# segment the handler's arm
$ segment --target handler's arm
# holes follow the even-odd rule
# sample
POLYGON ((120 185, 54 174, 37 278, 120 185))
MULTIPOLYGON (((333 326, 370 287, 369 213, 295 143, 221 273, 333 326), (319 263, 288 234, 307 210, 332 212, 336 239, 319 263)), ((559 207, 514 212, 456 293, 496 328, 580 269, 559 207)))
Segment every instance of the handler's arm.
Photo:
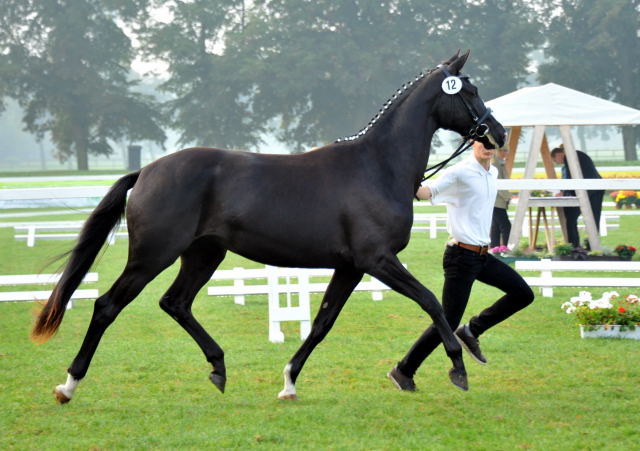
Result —
POLYGON ((456 194, 455 185, 456 187, 457 171, 456 166, 453 166, 443 171, 441 176, 436 180, 427 182, 425 185, 420 186, 416 193, 416 197, 420 200, 431 200, 432 203, 446 203, 455 200, 456 194))

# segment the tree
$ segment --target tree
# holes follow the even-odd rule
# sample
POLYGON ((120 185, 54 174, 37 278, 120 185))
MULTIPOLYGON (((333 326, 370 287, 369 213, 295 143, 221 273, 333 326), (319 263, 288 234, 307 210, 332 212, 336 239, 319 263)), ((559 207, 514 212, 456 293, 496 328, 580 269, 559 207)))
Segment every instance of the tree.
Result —
POLYGON ((541 24, 534 19, 534 11, 523 1, 510 2, 497 0, 475 1, 435 0, 427 3, 419 0, 379 0, 375 2, 316 0, 270 0, 255 3, 241 39, 237 39, 239 52, 245 55, 245 61, 253 61, 255 83, 253 115, 263 123, 276 118, 279 123, 276 131, 281 139, 298 149, 357 132, 402 82, 412 79, 421 69, 430 68, 449 56, 458 48, 472 48, 473 58, 470 68, 486 99, 515 89, 528 73, 528 54, 539 40, 541 24))
MULTIPOLYGON (((611 0, 547 0, 545 5, 551 18, 547 35, 548 42, 544 53, 551 60, 539 67, 539 75, 542 82, 553 81, 590 94, 612 100, 634 108, 640 108, 640 38, 639 34, 640 12, 640 2, 636 0, 627 1, 611 0)), ((625 160, 637 160, 636 143, 640 141, 640 134, 637 127, 622 127, 625 156, 625 160)))
POLYGON ((392 6, 397 2, 390 1, 370 2, 316 0, 310 1, 274 0, 267 2, 258 2, 252 11, 242 39, 244 61, 254 61, 255 84, 253 114, 262 123, 275 122, 275 131, 280 139, 298 150, 356 132, 363 127, 401 83, 414 78, 424 67, 438 62, 450 54, 452 50, 442 51, 435 46, 422 46, 424 38, 420 33, 410 33, 413 16, 392 6))
POLYGON ((474 82, 480 87, 480 92, 485 99, 489 100, 516 90, 524 84, 526 77, 530 75, 530 54, 542 44, 542 34, 543 26, 538 13, 532 6, 530 1, 482 0, 478 1, 465 1, 451 8, 449 19, 451 33, 441 34, 440 39, 447 40, 455 39, 459 47, 472 49, 472 57, 465 68, 473 77, 474 82))
POLYGON ((372 1, 350 0, 256 0, 252 2, 234 1, 214 5, 206 0, 178 1, 158 1, 156 5, 170 12, 171 19, 150 21, 142 33, 147 58, 164 60, 168 65, 169 76, 159 88, 174 97, 166 104, 170 118, 170 125, 181 132, 181 143, 203 143, 216 146, 258 148, 262 134, 268 130, 297 151, 359 131, 402 83, 413 79, 420 71, 433 67, 459 49, 473 49, 474 79, 487 99, 513 90, 528 74, 528 54, 539 41, 540 24, 524 1, 471 0, 380 0, 372 1))
POLYGON ((251 104, 253 86, 250 75, 251 64, 243 64, 232 47, 228 46, 226 36, 234 33, 237 28, 242 29, 244 17, 244 1, 214 2, 207 0, 187 1, 161 1, 155 5, 169 12, 171 19, 165 22, 162 18, 151 19, 140 31, 145 54, 148 58, 165 62, 168 67, 168 78, 161 82, 159 89, 171 97, 165 104, 170 126, 180 132, 180 144, 196 144, 232 148, 254 147, 259 143, 263 125, 254 121, 251 115, 251 104))
POLYGON ((135 91, 136 83, 131 79, 130 66, 133 56, 132 45, 121 24, 140 17, 145 2, 136 0, 5 0, 0 5, 0 66, 5 84, 6 94, 17 100, 25 112, 23 120, 27 129, 40 137, 49 132, 58 152, 61 162, 75 155, 78 169, 88 169, 88 154, 109 154, 113 152, 110 141, 126 137, 132 140, 151 140, 162 143, 166 137, 158 125, 160 114, 152 99, 135 91))

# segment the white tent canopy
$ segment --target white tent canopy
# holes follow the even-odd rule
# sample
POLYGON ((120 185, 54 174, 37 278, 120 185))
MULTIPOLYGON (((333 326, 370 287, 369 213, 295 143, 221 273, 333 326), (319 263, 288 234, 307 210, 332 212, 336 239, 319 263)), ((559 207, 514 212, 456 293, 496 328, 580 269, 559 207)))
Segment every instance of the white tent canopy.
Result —
POLYGON ((631 108, 552 83, 540 86, 523 88, 487 102, 487 106, 493 110, 494 117, 506 127, 517 126, 533 126, 540 125, 549 126, 572 125, 629 125, 640 124, 640 110, 631 108))

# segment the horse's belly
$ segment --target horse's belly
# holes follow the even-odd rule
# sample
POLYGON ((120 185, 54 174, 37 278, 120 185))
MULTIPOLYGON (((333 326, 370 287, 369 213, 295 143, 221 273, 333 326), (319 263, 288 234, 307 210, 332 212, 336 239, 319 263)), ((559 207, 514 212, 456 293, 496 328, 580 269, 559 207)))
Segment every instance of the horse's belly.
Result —
POLYGON ((267 264, 278 266, 301 267, 333 267, 342 265, 349 257, 349 252, 346 245, 341 245, 336 242, 336 236, 328 237, 323 233, 318 234, 281 231, 280 232, 260 230, 236 230, 231 233, 227 244, 229 250, 252 260, 267 264))

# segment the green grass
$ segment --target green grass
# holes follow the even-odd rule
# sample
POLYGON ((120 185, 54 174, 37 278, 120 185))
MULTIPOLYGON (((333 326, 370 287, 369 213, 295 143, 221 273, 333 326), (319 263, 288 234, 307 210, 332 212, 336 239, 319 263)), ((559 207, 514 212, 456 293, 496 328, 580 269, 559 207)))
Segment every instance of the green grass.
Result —
MULTIPOLYGON (((80 301, 68 312, 57 336, 43 346, 36 346, 27 339, 35 308, 33 303, 0 303, 0 449, 333 449, 337 450, 458 449, 491 450, 516 449, 554 450, 631 449, 637 447, 638 385, 640 374, 638 342, 630 340, 581 340, 573 318, 558 308, 565 299, 577 294, 578 289, 554 289, 554 299, 538 297, 531 306, 482 336, 482 348, 490 363, 483 367, 466 358, 471 391, 463 392, 450 385, 447 374, 450 364, 441 348, 427 359, 415 377, 418 393, 399 393, 384 376, 431 321, 413 302, 392 292, 380 302, 374 302, 364 292, 353 295, 327 338, 311 356, 297 382, 299 400, 291 403, 275 398, 282 385, 282 368, 300 345, 297 326, 285 325, 286 342, 279 345, 267 340, 267 297, 248 297, 246 306, 235 305, 231 298, 209 298, 203 290, 195 301, 194 314, 225 350, 229 378, 224 396, 208 381, 209 366, 191 338, 158 307, 158 300, 176 275, 175 265, 156 278, 109 328, 72 402, 63 406, 54 403, 52 388, 66 380, 66 370, 79 348, 91 316, 92 302, 80 301)), ((0 229, 0 275, 54 271, 56 265, 44 269, 44 263, 69 248, 69 241, 41 241, 32 249, 13 239, 13 229, 0 229)), ((424 284, 439 295, 442 285, 441 259, 444 239, 431 240, 416 234, 400 258, 424 284)), ((103 294, 121 271, 126 259, 126 241, 121 241, 108 248, 94 269, 100 273, 98 287, 103 294)), ((620 243, 636 244, 639 219, 623 215, 618 230, 611 231, 603 243, 611 248, 620 243)), ((464 319, 481 310, 500 295, 498 290, 477 283, 464 319)), ((258 265, 229 254, 222 267, 258 265)), ((321 297, 312 298, 312 309, 316 311, 321 297)))

